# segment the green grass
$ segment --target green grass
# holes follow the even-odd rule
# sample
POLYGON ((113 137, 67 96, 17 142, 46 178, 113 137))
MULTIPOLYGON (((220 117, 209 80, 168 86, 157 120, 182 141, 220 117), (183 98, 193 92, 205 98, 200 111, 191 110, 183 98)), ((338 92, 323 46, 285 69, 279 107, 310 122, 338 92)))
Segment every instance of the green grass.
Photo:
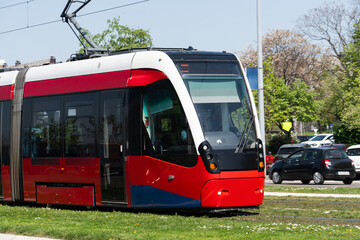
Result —
POLYGON ((284 217, 288 217, 293 216, 302 218, 305 217, 316 218, 320 218, 328 223, 333 223, 334 219, 339 222, 346 223, 350 219, 355 221, 360 227, 360 199, 336 198, 325 198, 293 197, 269 197, 271 196, 265 198, 263 206, 261 209, 261 215, 275 215, 284 217))
POLYGON ((335 194, 359 194, 360 196, 360 188, 352 188, 332 187, 313 187, 315 186, 309 187, 292 187, 272 186, 265 186, 265 191, 272 192, 284 192, 305 193, 314 193, 335 194))
POLYGON ((138 213, 134 212, 85 210, 70 210, 35 207, 12 206, 0 205, 0 232, 36 236, 45 236, 62 239, 278 239, 311 239, 315 238, 322 239, 360 239, 360 201, 345 199, 331 199, 301 198, 284 198, 267 196, 259 210, 249 210, 243 214, 223 215, 225 214, 195 216, 197 215, 159 214, 142 212, 138 213))

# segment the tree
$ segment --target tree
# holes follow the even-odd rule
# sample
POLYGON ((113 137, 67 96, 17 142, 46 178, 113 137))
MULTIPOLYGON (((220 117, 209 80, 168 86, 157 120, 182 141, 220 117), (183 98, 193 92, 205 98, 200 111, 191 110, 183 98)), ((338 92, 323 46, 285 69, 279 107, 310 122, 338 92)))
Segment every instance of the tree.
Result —
MULTIPOLYGON (((294 33, 290 31, 280 30, 274 30, 265 35, 263 42, 264 49, 263 54, 267 57, 271 56, 275 77, 283 80, 285 84, 289 86, 297 80, 301 80, 317 93, 313 100, 314 101, 316 111, 310 113, 313 114, 312 120, 316 120, 320 132, 328 124, 336 122, 340 122, 340 116, 344 107, 342 91, 342 82, 338 81, 339 76, 333 74, 339 72, 339 60, 331 55, 330 51, 324 51, 318 46, 310 43, 300 34, 294 33)), ((250 47, 247 51, 243 52, 240 57, 245 67, 250 66, 256 66, 257 52, 250 47)))
MULTIPOLYGON (((309 39, 319 41, 325 44, 340 61, 343 52, 351 38, 354 24, 357 23, 360 17, 360 12, 359 7, 356 6, 351 9, 347 9, 343 4, 337 5, 333 2, 327 2, 321 7, 312 9, 297 21, 297 28, 301 34, 308 37, 309 39)), ((360 1, 355 2, 355 4, 359 6, 360 1)))
POLYGON ((348 126, 342 124, 335 127, 334 136, 336 143, 341 143, 350 145, 354 145, 359 143, 360 141, 360 129, 349 129, 348 126))
MULTIPOLYGON (((152 46, 152 40, 150 35, 149 30, 137 29, 132 29, 127 26, 120 25, 120 16, 111 20, 107 20, 108 25, 108 29, 105 30, 101 33, 93 36, 89 35, 92 39, 99 47, 116 51, 132 48, 143 48, 152 46)), ((86 47, 90 47, 86 42, 85 45, 86 47)), ((82 39, 82 40, 84 44, 84 40, 82 39)))
POLYGON ((343 87, 345 99, 345 106, 344 111, 341 117, 341 122, 345 125, 350 129, 360 129, 360 65, 360 21, 354 25, 354 30, 351 42, 347 46, 344 51, 342 61, 345 68, 345 77, 343 81, 343 87))
POLYGON ((337 78, 329 72, 327 72, 328 74, 323 76, 323 80, 321 82, 321 86, 319 89, 317 98, 316 115, 317 121, 320 132, 323 126, 333 123, 334 124, 340 123, 341 119, 341 115, 344 110, 345 106, 345 97, 343 87, 343 83, 337 78))
MULTIPOLYGON (((315 85, 318 81, 317 76, 314 72, 318 72, 322 70, 323 56, 321 48, 316 45, 309 43, 302 35, 286 30, 273 30, 265 35, 263 39, 263 51, 264 59, 269 57, 271 58, 275 76, 282 79, 286 85, 291 85, 297 78, 309 84, 315 85)), ((240 58, 245 67, 249 66, 253 67, 257 67, 257 52, 250 46, 246 51, 240 53, 240 58)))
POLYGON ((343 103, 344 107, 341 113, 340 118, 341 123, 335 128, 335 132, 334 134, 336 141, 344 143, 352 144, 359 143, 360 139, 360 93, 359 95, 360 87, 360 21, 354 25, 354 29, 351 42, 345 47, 341 60, 344 67, 344 76, 341 80, 341 88, 343 96, 343 103))
POLYGON ((349 51, 349 44, 353 38, 354 26, 360 19, 360 0, 353 0, 354 8, 348 9, 342 4, 336 4, 333 2, 326 3, 320 7, 311 10, 304 16, 298 20, 297 28, 299 32, 311 40, 317 41, 321 43, 329 49, 335 59, 330 59, 329 64, 324 66, 324 72, 318 92, 323 104, 319 108, 317 114, 322 123, 330 122, 353 128, 357 125, 356 117, 359 113, 359 102, 356 84, 349 84, 348 78, 354 83, 356 82, 356 69, 350 70, 351 66, 349 64, 352 60, 359 56, 359 52, 353 51, 349 51))
POLYGON ((286 85, 283 79, 276 77, 271 62, 272 64, 271 58, 269 58, 264 61, 264 76, 265 120, 265 125, 268 130, 275 125, 290 137, 291 131, 282 130, 282 122, 287 120, 292 122, 296 119, 300 121, 306 121, 304 122, 315 120, 315 111, 316 113, 314 97, 317 95, 314 91, 309 89, 308 85, 297 78, 291 85, 286 85))

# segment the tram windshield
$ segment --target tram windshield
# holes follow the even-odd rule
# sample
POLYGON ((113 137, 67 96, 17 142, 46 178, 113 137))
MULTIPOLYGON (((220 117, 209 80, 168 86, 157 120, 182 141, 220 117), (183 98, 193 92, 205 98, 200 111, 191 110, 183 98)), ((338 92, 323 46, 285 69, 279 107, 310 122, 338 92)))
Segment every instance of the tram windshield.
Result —
POLYGON ((235 61, 227 62, 220 62, 213 61, 209 62, 181 62, 176 64, 182 75, 184 81, 190 94, 195 107, 206 139, 211 145, 214 150, 229 150, 235 153, 242 152, 255 148, 256 135, 253 114, 251 108, 249 97, 241 72, 239 64, 235 61))

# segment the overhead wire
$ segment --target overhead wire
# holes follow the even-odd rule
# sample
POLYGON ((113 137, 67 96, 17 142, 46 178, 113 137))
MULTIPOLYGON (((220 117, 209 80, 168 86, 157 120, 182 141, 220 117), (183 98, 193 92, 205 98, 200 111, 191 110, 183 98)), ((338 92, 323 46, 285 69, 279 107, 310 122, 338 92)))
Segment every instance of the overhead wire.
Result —
POLYGON ((80 17, 81 17, 95 14, 103 12, 112 10, 116 9, 130 6, 143 3, 150 1, 151 0, 141 0, 143 1, 138 1, 136 2, 123 5, 119 6, 106 9, 96 11, 80 15, 77 16, 80 17))
POLYGON ((31 3, 29 2, 33 2, 37 0, 30 0, 28 1, 22 2, 14 4, 1 7, 0 6, 0 10, 16 6, 31 3))
MULTIPOLYGON (((142 1, 138 1, 118 6, 105 9, 87 13, 79 15, 76 16, 78 17, 82 17, 91 15, 95 14, 112 10, 126 7, 143 3, 150 1, 151 0, 140 0, 142 1)), ((5 31, 1 32, 0 31, 0 35, 9 33, 23 30, 31 28, 33 28, 46 25, 55 23, 63 21, 60 18, 59 20, 55 20, 41 23, 37 24, 29 25, 25 27, 22 27, 5 31)), ((34 1, 36 0, 32 0, 30 1, 34 1)))
POLYGON ((27 29, 41 26, 50 24, 62 21, 63 20, 53 20, 55 21, 51 21, 37 24, 31 25, 27 25, 29 26, 14 29, 2 32, 0 32, 0 35, 4 34, 18 31, 27 29))

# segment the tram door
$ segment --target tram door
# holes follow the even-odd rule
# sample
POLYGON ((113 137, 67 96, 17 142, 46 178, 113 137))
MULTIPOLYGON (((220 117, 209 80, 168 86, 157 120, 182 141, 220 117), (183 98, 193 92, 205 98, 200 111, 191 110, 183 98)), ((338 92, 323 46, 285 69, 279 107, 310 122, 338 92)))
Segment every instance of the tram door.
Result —
POLYGON ((126 201, 125 190, 125 181, 124 152, 125 148, 124 141, 124 100, 125 94, 124 90, 118 90, 116 91, 102 92, 100 99, 100 152, 101 172, 102 198, 103 202, 119 202, 123 203, 126 201))

